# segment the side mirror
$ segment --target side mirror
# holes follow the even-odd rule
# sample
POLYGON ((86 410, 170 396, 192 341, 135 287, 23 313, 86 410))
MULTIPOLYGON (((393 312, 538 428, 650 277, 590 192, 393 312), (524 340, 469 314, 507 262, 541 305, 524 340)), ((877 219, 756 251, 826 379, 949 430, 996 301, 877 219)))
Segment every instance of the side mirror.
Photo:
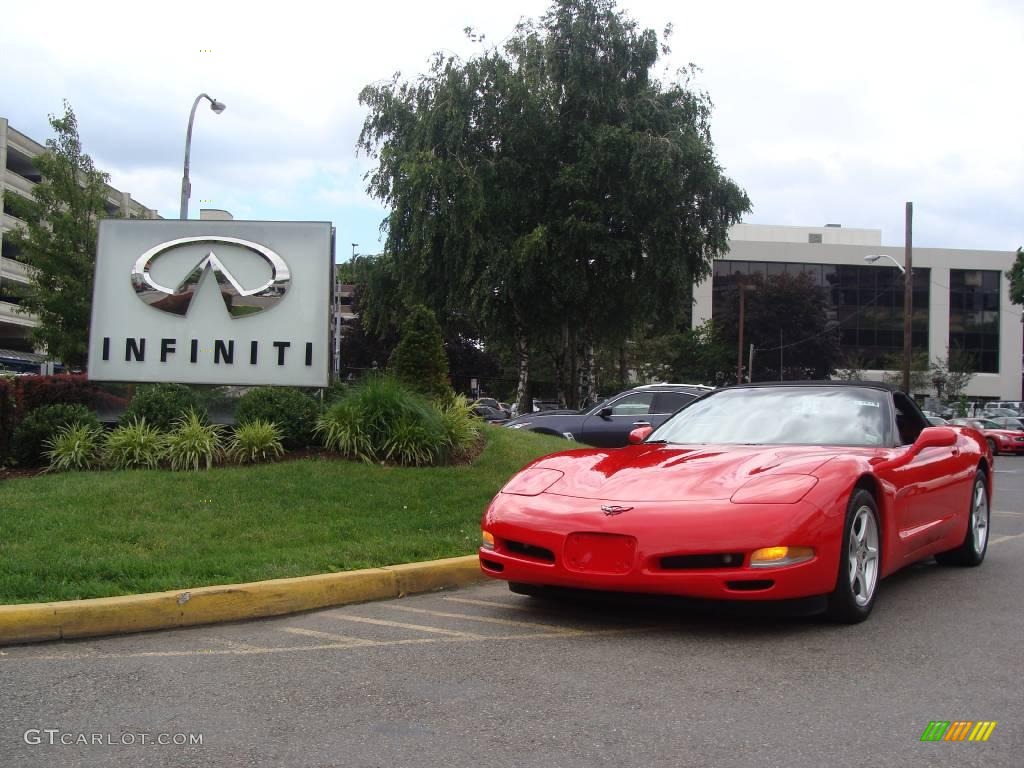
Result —
POLYGON ((651 433, 654 429, 650 426, 643 426, 632 430, 629 434, 628 439, 628 443, 633 445, 642 443, 651 433))
POLYGON ((611 406, 604 406, 598 413, 599 417, 604 419, 609 418, 613 415, 613 410, 611 406))
POLYGON ((930 447, 950 447, 956 444, 957 438, 957 433, 953 429, 942 426, 936 426, 923 429, 914 443, 915 450, 919 450, 930 447))

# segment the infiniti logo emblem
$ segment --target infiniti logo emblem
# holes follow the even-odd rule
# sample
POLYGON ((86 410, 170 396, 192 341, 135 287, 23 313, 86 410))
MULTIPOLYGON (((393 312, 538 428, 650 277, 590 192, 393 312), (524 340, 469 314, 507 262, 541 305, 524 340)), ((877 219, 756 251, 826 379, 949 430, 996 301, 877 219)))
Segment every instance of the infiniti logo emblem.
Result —
POLYGON ((601 505, 601 509, 604 514, 610 516, 617 515, 634 508, 629 506, 601 505))
POLYGON ((263 245, 234 237, 204 236, 180 238, 162 243, 144 252, 134 264, 131 274, 132 285, 139 298, 153 308, 176 315, 185 316, 203 277, 208 271, 213 273, 229 315, 233 318, 243 317, 261 312, 278 304, 288 289, 291 280, 289 268, 280 255, 263 245), (174 289, 157 283, 150 274, 153 261, 174 249, 195 244, 209 244, 211 249, 183 278, 174 289), (245 289, 231 273, 212 249, 216 245, 255 254, 270 265, 272 273, 268 281, 254 288, 245 289))

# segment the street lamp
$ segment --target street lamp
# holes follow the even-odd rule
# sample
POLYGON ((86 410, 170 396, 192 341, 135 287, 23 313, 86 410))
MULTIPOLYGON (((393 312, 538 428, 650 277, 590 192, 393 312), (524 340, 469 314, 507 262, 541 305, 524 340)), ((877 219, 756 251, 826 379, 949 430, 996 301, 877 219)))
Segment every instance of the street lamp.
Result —
POLYGON ((204 97, 211 102, 210 106, 212 111, 217 114, 221 113, 227 108, 225 104, 214 99, 205 93, 201 93, 195 100, 191 110, 188 125, 185 149, 183 179, 181 188, 180 219, 184 220, 188 218, 188 202, 191 190, 189 177, 190 157, 190 148, 194 118, 199 103, 204 97))
POLYGON ((864 260, 869 263, 874 263, 883 258, 888 260, 904 275, 904 330, 902 369, 902 388, 905 393, 912 396, 910 381, 910 371, 912 346, 911 337, 912 303, 912 289, 913 285, 912 276, 912 265, 908 257, 906 268, 888 254, 871 254, 865 256, 864 260))

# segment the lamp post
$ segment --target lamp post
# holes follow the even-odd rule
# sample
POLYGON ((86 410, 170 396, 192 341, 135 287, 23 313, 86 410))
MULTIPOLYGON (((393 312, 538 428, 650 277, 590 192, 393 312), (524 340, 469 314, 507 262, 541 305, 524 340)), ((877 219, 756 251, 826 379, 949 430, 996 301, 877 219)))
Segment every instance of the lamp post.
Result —
POLYGON ((912 274, 909 262, 907 269, 888 254, 872 254, 864 256, 864 260, 870 263, 874 263, 883 258, 889 260, 903 274, 905 283, 904 294, 904 331, 902 369, 902 389, 906 394, 911 395, 910 388, 911 336, 912 302, 912 274))
POLYGON ((205 93, 201 93, 195 100, 191 110, 188 124, 185 149, 183 178, 182 179, 180 209, 180 219, 184 220, 188 218, 188 203, 191 189, 189 177, 190 159, 190 149, 194 119, 197 107, 201 100, 205 98, 211 102, 210 106, 212 111, 217 114, 221 113, 227 108, 225 104, 214 99, 205 93))

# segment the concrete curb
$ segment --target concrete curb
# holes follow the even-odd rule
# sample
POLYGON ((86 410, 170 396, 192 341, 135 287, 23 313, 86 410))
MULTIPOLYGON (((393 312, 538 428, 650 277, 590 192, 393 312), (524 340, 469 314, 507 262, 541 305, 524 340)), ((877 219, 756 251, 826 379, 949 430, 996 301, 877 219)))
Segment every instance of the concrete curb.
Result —
POLYGON ((483 581, 477 555, 337 573, 264 581, 245 584, 201 587, 194 589, 105 598, 29 604, 0 605, 0 645, 129 633, 267 617, 353 603, 391 598, 483 581))

